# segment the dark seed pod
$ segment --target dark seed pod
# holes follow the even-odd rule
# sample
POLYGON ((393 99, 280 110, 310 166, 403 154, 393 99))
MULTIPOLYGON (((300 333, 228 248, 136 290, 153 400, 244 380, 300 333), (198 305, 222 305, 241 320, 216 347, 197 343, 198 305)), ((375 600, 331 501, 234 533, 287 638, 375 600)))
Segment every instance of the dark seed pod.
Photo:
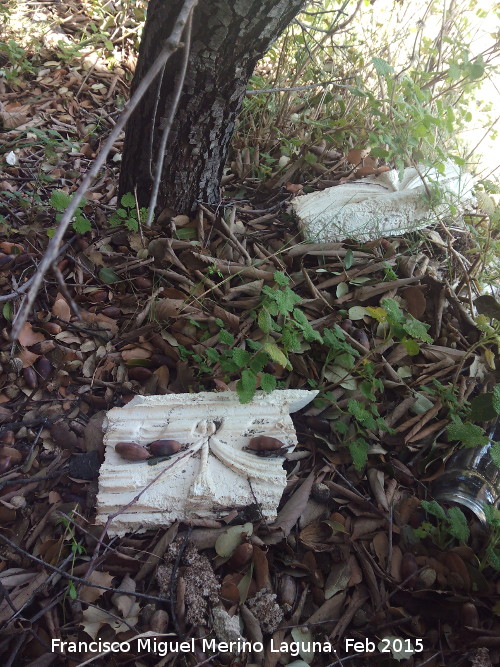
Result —
POLYGON ((49 377, 53 369, 51 364, 48 359, 44 357, 40 357, 34 364, 35 369, 44 381, 49 377))
POLYGON ((145 382, 152 376, 152 371, 147 368, 138 366, 134 367, 128 369, 128 373, 129 379, 134 380, 141 382, 145 382))
POLYGON ((327 503, 331 496, 331 492, 329 487, 323 483, 315 483, 312 488, 311 494, 313 499, 320 503, 327 503))
POLYGON ((405 586, 409 588, 413 588, 416 583, 416 574, 419 568, 415 557, 411 552, 406 552, 403 556, 401 564, 401 577, 403 581, 405 586))
POLYGON ((285 447, 284 443, 276 438, 262 435, 263 436, 257 436, 251 439, 247 447, 247 449, 255 451, 275 451, 285 447))
POLYGON ((123 458, 130 461, 140 461, 145 460, 151 457, 150 452, 144 447, 134 442, 118 442, 115 447, 115 451, 123 458))
POLYGON ((479 615, 476 607, 472 602, 467 602, 462 605, 461 611, 462 621, 464 625, 469 627, 478 628, 480 623, 479 619, 479 615))
POLYGON ((52 340, 48 339, 35 344, 28 349, 35 354, 43 355, 57 347, 56 343, 52 340))
POLYGON ((37 385, 37 378, 34 369, 30 366, 31 367, 24 368, 22 372, 25 381, 27 386, 32 390, 36 389, 37 385))
POLYGON ((149 444, 149 449, 152 455, 156 457, 170 456, 180 451, 182 447, 181 443, 175 440, 167 439, 160 439, 153 442, 149 444))
POLYGON ((9 456, 1 456, 0 459, 0 474, 2 474, 10 470, 12 464, 11 459, 9 456))

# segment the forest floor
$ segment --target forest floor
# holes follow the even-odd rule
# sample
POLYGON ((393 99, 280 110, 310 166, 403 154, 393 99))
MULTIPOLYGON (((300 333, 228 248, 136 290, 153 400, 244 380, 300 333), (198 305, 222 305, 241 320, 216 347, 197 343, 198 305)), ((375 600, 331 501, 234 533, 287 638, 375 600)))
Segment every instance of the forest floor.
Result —
MULTIPOLYGON (((444 472, 446 460, 459 444, 483 443, 491 409, 472 425, 470 399, 495 384, 494 335, 474 320, 474 273, 482 262, 469 228, 453 223, 360 245, 348 240, 319 247, 304 243, 285 205, 305 184, 299 168, 290 183, 267 188, 235 167, 220 210, 201 207, 196 217, 171 216, 147 230, 138 225, 134 201, 116 202, 120 142, 91 189, 60 254, 57 270, 48 274, 17 345, 8 336, 22 300, 22 288, 37 269, 60 211, 90 165, 127 96, 130 73, 125 62, 111 69, 91 54, 84 58, 43 45, 32 63, 12 47, 0 55, 3 68, 17 58, 17 75, 0 79, 1 119, 0 212, 3 216, 0 249, 1 352, 0 401, 0 653, 9 665, 287 665, 382 665, 487 667, 500 663, 499 517, 486 530, 472 513, 462 514, 432 502, 432 483, 444 472), (277 521, 269 528, 259 513, 235 508, 217 520, 183 523, 111 539, 94 523, 99 470, 104 457, 102 422, 106 410, 126 405, 134 396, 237 389, 243 397, 260 382, 264 388, 319 389, 319 398, 293 416, 299 446, 283 460, 288 480, 277 521), (130 653, 52 653, 52 640, 88 641, 130 641, 130 653), (203 650, 202 638, 241 637, 265 648, 237 656, 203 650), (137 635, 194 641, 195 652, 155 654, 133 640, 137 635), (252 366, 256 348, 271 329, 276 344, 263 363, 252 366), (232 557, 225 556, 217 539, 228 527, 247 525, 246 532, 233 531, 232 557), (292 642, 331 642, 333 650, 296 652, 292 642), (228 621, 239 614, 240 627, 228 621), (117 224, 117 206, 124 224, 117 224)), ((78 28, 80 14, 63 7, 68 35, 78 28)), ((345 161, 327 176, 334 183, 345 177, 345 161)))

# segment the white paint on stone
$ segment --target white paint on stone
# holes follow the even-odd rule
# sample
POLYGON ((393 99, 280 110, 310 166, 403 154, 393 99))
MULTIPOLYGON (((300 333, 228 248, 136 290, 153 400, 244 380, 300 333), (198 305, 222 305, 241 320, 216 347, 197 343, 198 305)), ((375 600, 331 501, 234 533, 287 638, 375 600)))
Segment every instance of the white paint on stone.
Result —
POLYGON ((113 520, 108 533, 118 535, 167 525, 176 520, 190 520, 220 517, 235 508, 241 508, 258 502, 263 516, 271 521, 274 517, 287 480, 282 458, 263 458, 244 450, 253 436, 264 435, 279 438, 291 451, 297 443, 297 437, 289 414, 307 405, 316 395, 317 391, 293 390, 278 390, 268 394, 259 391, 251 403, 241 404, 235 392, 184 394, 173 394, 161 396, 137 396, 124 407, 108 411, 105 422, 105 460, 100 469, 97 524, 105 524, 109 514, 113 514, 129 503, 165 468, 169 468, 132 506, 113 520), (179 453, 156 465, 124 460, 115 451, 115 444, 126 441, 146 445, 157 439, 175 439, 185 446, 179 453))

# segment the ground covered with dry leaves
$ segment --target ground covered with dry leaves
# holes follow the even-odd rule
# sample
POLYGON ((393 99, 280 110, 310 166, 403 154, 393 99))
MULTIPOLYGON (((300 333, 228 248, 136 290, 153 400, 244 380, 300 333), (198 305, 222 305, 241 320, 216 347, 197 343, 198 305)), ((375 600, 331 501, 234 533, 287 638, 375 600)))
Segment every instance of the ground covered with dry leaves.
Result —
MULTIPOLYGON (((66 194, 73 192, 114 121, 129 86, 126 64, 111 70, 91 58, 62 61, 46 46, 37 67, 1 84, 2 114, 1 212, 5 219, 0 247, 1 352, 0 407, 0 650, 6 665, 289 665, 456 665, 488 667, 500 661, 500 581, 486 555, 489 535, 469 513, 464 538, 447 521, 425 513, 420 500, 432 501, 431 488, 456 444, 446 429, 471 397, 495 383, 493 349, 470 315, 474 288, 470 279, 477 262, 469 232, 453 223, 404 238, 389 238, 362 245, 348 241, 323 245, 304 244, 285 206, 307 179, 298 168, 289 185, 277 183, 270 189, 244 175, 237 158, 227 181, 224 206, 217 210, 202 207, 193 219, 168 213, 151 229, 135 230, 135 205, 124 206, 123 225, 113 226, 120 144, 92 188, 60 255, 57 270, 48 275, 17 345, 8 338, 27 284, 40 261, 66 194), (93 522, 99 470, 104 453, 101 428, 104 412, 138 395, 238 389, 247 398, 258 384, 269 389, 278 388, 319 388, 321 397, 293 417, 300 445, 284 462, 289 479, 277 521, 269 528, 256 508, 236 509, 217 521, 202 522, 109 540, 93 522), (129 653, 57 655, 50 650, 52 641, 129 641, 129 653), (135 640, 136 635, 189 644, 186 653, 148 651, 135 640), (213 651, 202 639, 262 644, 264 648, 235 655, 213 651), (253 347, 271 333, 275 344, 260 366, 252 366, 253 347), (307 651, 307 642, 331 644, 332 650, 307 651), (215 543, 229 525, 231 545, 215 543), (298 655, 295 641, 306 646, 298 655)), ((346 176, 346 161, 323 155, 329 184, 346 176)), ((67 29, 78 24, 78 15, 67 10, 67 29)))

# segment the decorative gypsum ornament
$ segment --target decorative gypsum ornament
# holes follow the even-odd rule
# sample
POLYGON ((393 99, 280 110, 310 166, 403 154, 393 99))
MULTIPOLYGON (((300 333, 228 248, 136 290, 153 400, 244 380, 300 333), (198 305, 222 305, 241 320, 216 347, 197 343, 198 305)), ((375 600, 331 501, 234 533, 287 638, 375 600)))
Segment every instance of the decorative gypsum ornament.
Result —
POLYGON ((241 404, 235 392, 137 396, 123 408, 115 408, 108 412, 104 426, 106 451, 105 460, 100 470, 97 523, 105 524, 109 514, 119 513, 107 531, 111 535, 121 535, 130 531, 141 531, 171 523, 175 520, 193 520, 199 518, 217 518, 232 509, 258 503, 264 517, 271 520, 276 516, 277 507, 286 483, 286 474, 283 468, 283 458, 262 458, 244 449, 253 437, 263 435, 279 438, 290 452, 298 442, 289 413, 306 406, 316 395, 318 391, 280 390, 267 394, 259 391, 251 403, 241 404), (183 444, 183 450, 156 465, 149 465, 147 461, 136 462, 126 461, 115 452, 115 444, 125 441, 146 444, 162 438, 175 439, 183 444), (121 514, 119 510, 139 495, 138 500, 121 514), (166 473, 152 484, 162 467, 166 473))

